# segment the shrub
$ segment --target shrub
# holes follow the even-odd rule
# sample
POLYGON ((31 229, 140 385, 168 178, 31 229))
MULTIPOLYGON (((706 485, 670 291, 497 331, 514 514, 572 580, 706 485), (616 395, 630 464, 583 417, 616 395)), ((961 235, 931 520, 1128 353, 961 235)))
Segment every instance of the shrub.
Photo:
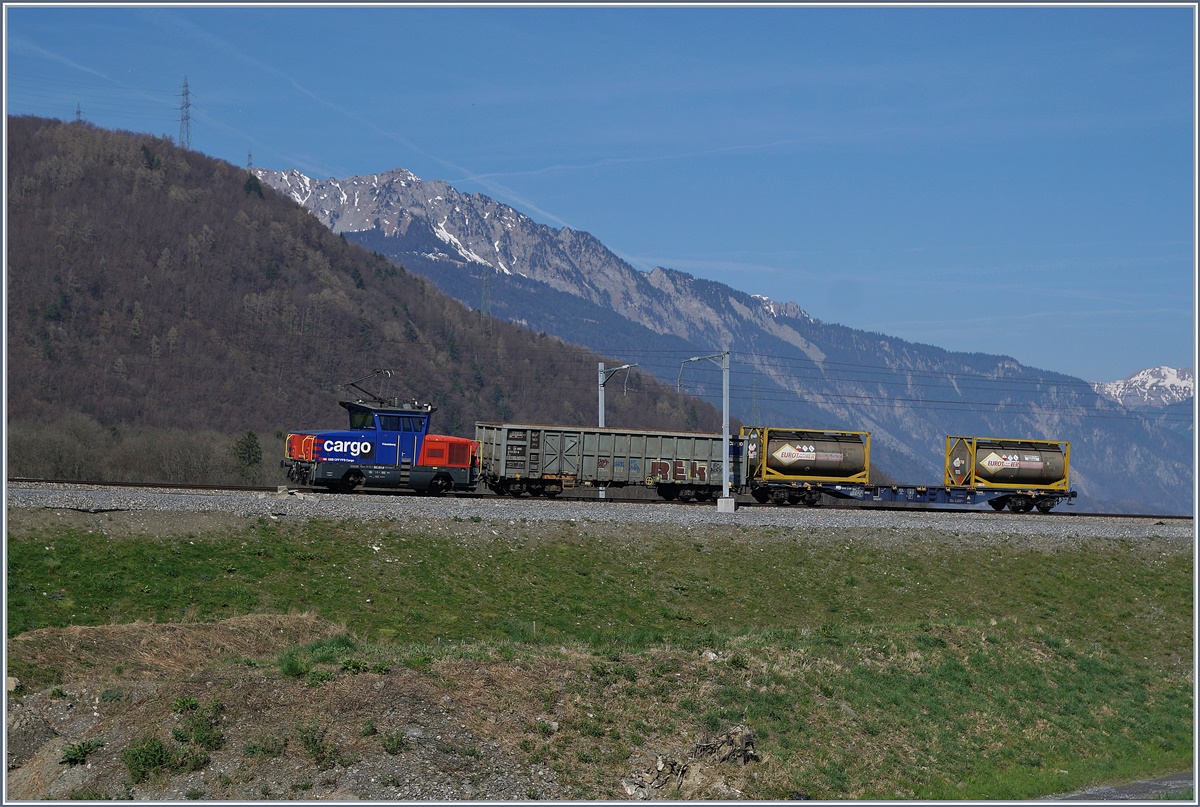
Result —
POLYGON ((83 764, 90 753, 105 745, 103 741, 96 739, 82 741, 62 748, 63 755, 59 763, 73 766, 83 764))
POLYGON ((100 801, 101 800, 113 800, 113 796, 106 792, 97 789, 93 787, 84 787, 84 788, 73 790, 68 793, 66 798, 70 800, 100 801))
POLYGON ((198 708, 199 704, 198 699, 191 697, 180 697, 173 700, 171 707, 172 711, 179 714, 198 708))
POLYGON ((315 641, 307 645, 306 648, 314 663, 334 663, 338 656, 345 652, 355 650, 358 646, 351 636, 343 633, 315 641))
POLYGON ((176 703, 185 702, 183 711, 187 712, 184 718, 183 727, 173 730, 173 736, 178 742, 190 743, 207 750, 217 750, 223 745, 224 737, 218 726, 223 705, 215 700, 202 709, 195 705, 195 699, 187 699, 177 699, 176 703))
POLYGON ((270 757, 272 758, 280 756, 287 746, 287 738, 283 736, 269 736, 257 743, 250 743, 245 746, 243 750, 243 755, 250 758, 257 757, 270 757))
POLYGON ((370 669, 370 665, 364 660, 352 658, 345 658, 341 664, 341 670, 354 675, 364 672, 370 669))
POLYGON ((327 670, 310 670, 306 677, 307 686, 318 687, 334 678, 334 672, 327 670))
POLYGON ((289 648, 280 653, 278 660, 279 667, 282 674, 288 677, 293 677, 297 678, 305 676, 311 670, 311 665, 301 656, 300 651, 296 648, 289 648))
POLYGON ((160 739, 152 736, 144 736, 122 752, 121 757, 129 772, 132 780, 136 784, 144 781, 155 773, 170 769, 175 764, 175 756, 160 739))
POLYGON ((318 765, 324 767, 335 759, 335 752, 325 743, 325 729, 320 727, 314 722, 308 722, 297 727, 297 731, 301 744, 309 755, 318 765))
POLYGON ((197 771, 203 768, 210 760, 209 755, 201 749, 194 746, 187 746, 175 756, 173 767, 179 770, 186 771, 197 771))
POLYGON ((407 743, 407 739, 402 731, 397 730, 388 732, 381 737, 381 744, 386 753, 396 755, 403 751, 407 743))

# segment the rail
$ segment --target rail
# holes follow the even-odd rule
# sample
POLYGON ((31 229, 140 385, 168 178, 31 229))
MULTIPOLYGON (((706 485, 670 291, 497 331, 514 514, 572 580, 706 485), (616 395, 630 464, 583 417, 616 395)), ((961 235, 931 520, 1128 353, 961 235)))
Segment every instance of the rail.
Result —
MULTIPOLYGON (((65 487, 154 489, 184 492, 222 492, 275 494, 285 492, 299 492, 337 497, 354 496, 398 496, 421 497, 422 493, 363 489, 347 494, 330 493, 323 488, 308 488, 291 485, 269 486, 250 486, 145 482, 117 482, 9 477, 6 486, 10 488, 25 485, 52 485, 65 487)), ((996 518, 1056 517, 1061 518, 1115 518, 1170 521, 1192 520, 1194 515, 1162 514, 1141 514, 1060 510, 1043 513, 1016 514, 988 509, 971 510, 915 505, 899 506, 857 503, 851 505, 833 504, 812 508, 800 505, 761 504, 746 496, 738 499, 737 508, 742 509, 756 508, 810 510, 863 510, 967 513, 996 518)), ((573 503, 592 502, 599 506, 619 504, 667 505, 681 507, 716 507, 715 502, 692 502, 670 501, 654 498, 615 495, 616 491, 609 489, 605 498, 599 498, 596 489, 576 488, 555 498, 573 503)), ((444 494, 447 498, 502 500, 514 498, 485 491, 472 492, 456 492, 444 494)))

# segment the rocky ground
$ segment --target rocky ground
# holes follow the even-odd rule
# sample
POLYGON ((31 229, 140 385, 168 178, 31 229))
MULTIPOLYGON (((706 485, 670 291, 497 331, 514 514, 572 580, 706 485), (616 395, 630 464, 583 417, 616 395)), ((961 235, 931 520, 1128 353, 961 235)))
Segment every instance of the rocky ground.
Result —
MULTIPOLYGON (((334 679, 316 691, 301 679, 282 678, 276 671, 233 666, 208 666, 213 659, 230 656, 268 657, 284 648, 335 634, 337 626, 306 616, 249 616, 209 625, 133 625, 31 632, 11 642, 10 651, 67 669, 62 684, 51 689, 8 696, 6 755, 9 799, 57 799, 82 796, 164 800, 206 799, 423 800, 521 800, 553 798, 560 795, 552 772, 543 766, 523 764, 506 746, 502 729, 483 735, 469 725, 491 697, 479 691, 498 670, 446 670, 456 687, 408 669, 334 679), (223 705, 219 728, 226 742, 208 752, 210 760, 202 769, 133 783, 119 753, 150 733, 166 740, 184 721, 171 705, 186 698, 223 705), (62 765, 63 749, 87 738, 105 742, 80 765, 62 765), (248 756, 247 746, 267 746, 283 737, 287 744, 278 755, 248 756), (329 750, 323 759, 303 744, 300 728, 313 725, 311 742, 329 750), (135 657, 138 661, 132 675, 96 674, 135 657), (398 753, 389 753, 383 739, 396 738, 398 753)), ((530 677, 554 673, 530 670, 530 677)))

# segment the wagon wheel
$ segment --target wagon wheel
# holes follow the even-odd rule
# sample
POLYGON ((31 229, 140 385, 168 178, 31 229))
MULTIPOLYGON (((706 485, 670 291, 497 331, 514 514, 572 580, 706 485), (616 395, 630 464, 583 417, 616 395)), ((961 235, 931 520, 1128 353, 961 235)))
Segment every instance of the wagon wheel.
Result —
POLYGON ((998 511, 1002 511, 1006 505, 1007 500, 1003 499, 991 499, 988 503, 994 510, 998 511))
POLYGON ((1011 512, 1018 513, 1028 512, 1033 508, 1033 504, 1029 497, 1023 496, 1014 496, 1009 500, 1008 505, 1011 512))
POLYGON ((1044 499, 1036 502, 1036 508, 1041 513, 1049 513, 1057 503, 1054 499, 1044 499))

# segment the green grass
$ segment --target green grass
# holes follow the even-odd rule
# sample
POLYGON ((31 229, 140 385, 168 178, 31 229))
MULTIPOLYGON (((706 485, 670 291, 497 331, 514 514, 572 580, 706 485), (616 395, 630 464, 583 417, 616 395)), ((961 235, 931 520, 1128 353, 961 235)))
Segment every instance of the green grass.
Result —
POLYGON ((1192 802, 1195 802, 1194 788, 1190 788, 1185 790, 1167 794, 1156 797, 1156 800, 1180 800, 1192 802))
POLYGON ((503 525, 505 540, 468 542, 406 533, 401 525, 318 522, 290 526, 264 520, 242 533, 171 540, 110 539, 70 530, 34 540, 9 540, 8 636, 44 626, 91 625, 138 620, 218 619, 244 613, 314 610, 330 620, 345 622, 355 636, 417 642, 506 638, 547 644, 566 640, 643 647, 667 641, 709 645, 752 628, 761 631, 799 626, 825 631, 833 642, 839 630, 862 625, 1007 619, 1040 626, 1063 639, 1117 645, 1144 655, 1164 653, 1164 646, 1142 627, 1162 600, 1186 600, 1190 592, 1189 557, 1164 558, 1161 565, 1129 564, 1122 548, 1050 556, 1021 547, 957 549, 951 554, 899 544, 895 550, 848 543, 816 545, 776 539, 759 551, 716 541, 698 544, 667 529, 648 533, 635 550, 608 551, 598 525, 563 524, 549 540, 522 542, 520 525, 503 525))
MULTIPOLYGON (((146 621, 213 620, 247 613, 311 611, 348 627, 348 634, 287 650, 274 661, 279 673, 318 685, 335 677, 402 667, 434 675, 438 661, 456 653, 491 659, 520 657, 568 646, 589 648, 593 659, 571 680, 579 717, 552 734, 532 723, 520 746, 531 760, 549 763, 587 799, 607 796, 599 769, 618 775, 645 738, 685 729, 694 737, 744 721, 770 759, 746 796, 774 800, 799 790, 815 798, 919 799, 1022 799, 1187 768, 1191 763, 1192 556, 1185 552, 1150 552, 1143 542, 1099 542, 1049 554, 1022 543, 949 549, 938 542, 897 535, 894 546, 868 541, 853 531, 815 543, 802 531, 732 529, 736 542, 669 527, 637 527, 615 548, 604 540, 608 526, 586 523, 557 524, 530 536, 524 524, 491 524, 493 537, 465 539, 412 532, 400 523, 320 522, 285 524, 262 520, 240 532, 172 539, 109 538, 67 530, 8 539, 8 636, 40 627, 146 621), (665 710, 657 723, 638 718, 652 699, 665 710), (705 648, 720 652, 719 660, 698 669, 693 660, 705 648)), ((296 737, 318 766, 337 758, 320 727, 304 724, 296 737)), ((54 671, 21 670, 22 678, 54 684, 54 671)), ((198 741, 206 724, 197 716, 185 728, 198 741)))

